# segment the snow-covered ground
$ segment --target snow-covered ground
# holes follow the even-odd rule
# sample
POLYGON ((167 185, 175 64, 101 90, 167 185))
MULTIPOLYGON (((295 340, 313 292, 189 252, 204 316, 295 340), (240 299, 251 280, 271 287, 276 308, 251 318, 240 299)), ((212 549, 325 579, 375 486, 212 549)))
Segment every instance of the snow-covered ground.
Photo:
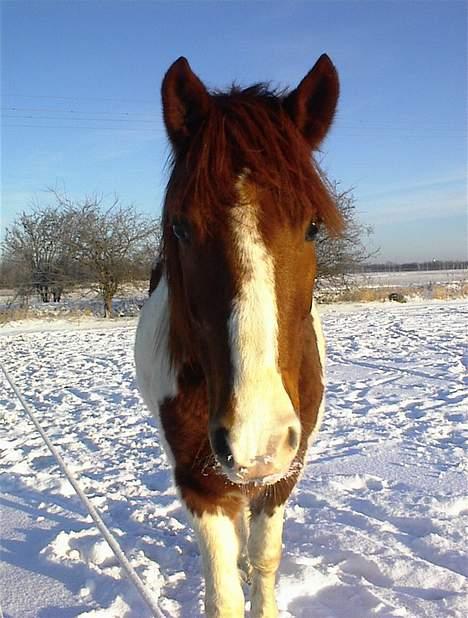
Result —
POLYGON ((400 271, 376 272, 359 274, 353 276, 356 283, 361 286, 394 286, 407 287, 437 284, 444 285, 468 281, 468 271, 465 269, 452 269, 450 270, 438 270, 400 271))
MULTIPOLYGON (((467 301, 373 305, 325 307, 324 321, 328 342, 328 402, 326 416, 303 479, 289 502, 284 538, 284 551, 277 588, 282 618, 450 617, 465 618, 468 614, 468 495, 466 441, 468 398, 464 382, 468 307, 467 301)), ((91 320, 86 322, 22 323, 0 330, 0 352, 3 362, 118 540, 168 617, 195 618, 201 614, 203 589, 197 546, 171 482, 171 475, 154 426, 136 391, 132 353, 135 321, 106 323, 91 320)), ((4 618, 147 618, 149 613, 121 570, 6 384, 0 380, 0 511, 1 539, 0 593, 4 618)))

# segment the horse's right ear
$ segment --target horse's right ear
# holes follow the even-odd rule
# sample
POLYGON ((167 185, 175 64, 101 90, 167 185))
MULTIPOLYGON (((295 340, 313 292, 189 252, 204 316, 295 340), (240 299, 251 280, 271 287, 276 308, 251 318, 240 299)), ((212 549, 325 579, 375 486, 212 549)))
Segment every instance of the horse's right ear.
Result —
POLYGON ((186 58, 181 57, 171 65, 162 82, 162 100, 164 121, 168 135, 175 149, 179 150, 184 146, 188 139, 198 128, 209 110, 211 103, 211 98, 203 83, 192 71, 186 58))

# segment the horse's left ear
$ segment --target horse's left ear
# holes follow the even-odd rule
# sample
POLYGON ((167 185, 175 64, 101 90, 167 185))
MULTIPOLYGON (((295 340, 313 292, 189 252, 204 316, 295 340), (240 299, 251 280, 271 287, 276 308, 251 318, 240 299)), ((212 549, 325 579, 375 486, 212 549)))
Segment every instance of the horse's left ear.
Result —
POLYGON ((211 104, 211 98, 206 88, 199 78, 194 74, 186 58, 180 57, 169 68, 163 80, 162 89, 163 116, 168 135, 174 147, 179 150, 195 132, 208 112, 211 104))
POLYGON ((311 70, 300 83, 298 87, 287 96, 283 102, 284 107, 309 144, 312 149, 317 148, 326 135, 331 125, 336 109, 339 93, 339 83, 337 71, 327 54, 323 54, 311 70))

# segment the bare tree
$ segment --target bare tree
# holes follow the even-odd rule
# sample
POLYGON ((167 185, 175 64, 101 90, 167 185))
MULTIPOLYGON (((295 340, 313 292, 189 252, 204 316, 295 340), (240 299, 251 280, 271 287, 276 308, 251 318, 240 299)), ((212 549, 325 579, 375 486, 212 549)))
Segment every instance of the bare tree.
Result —
POLYGON ((59 300, 66 281, 67 264, 70 259, 68 237, 69 227, 65 216, 58 207, 48 207, 42 209, 35 205, 33 212, 29 213, 23 212, 16 220, 11 227, 7 228, 3 244, 2 266, 7 268, 13 284, 25 294, 36 291, 44 303, 52 299, 59 300))
MULTIPOLYGON (((150 265, 158 253, 161 229, 158 220, 139 213, 134 206, 124 206, 117 196, 107 207, 102 197, 93 195, 77 202, 54 190, 50 190, 56 204, 42 209, 36 208, 29 214, 23 212, 7 231, 3 245, 2 268, 2 279, 14 285, 20 295, 26 298, 35 290, 46 303, 52 298, 58 301, 64 286, 80 282, 98 291, 103 301, 105 316, 112 316, 112 300, 123 284, 136 280, 146 279, 150 270, 150 265)), ((323 176, 345 220, 345 231, 341 238, 331 238, 323 231, 317 239, 318 281, 319 287, 326 287, 329 283, 342 285, 348 282, 348 275, 352 273, 373 254, 366 248, 366 241, 372 230, 358 221, 356 213, 356 202, 352 190, 341 191, 338 183, 331 183, 323 176)))
POLYGON ((104 316, 112 317, 112 300, 123 284, 134 279, 143 255, 147 255, 149 246, 153 246, 156 254, 160 238, 160 222, 137 211, 133 205, 124 206, 116 196, 110 206, 105 206, 103 198, 98 196, 87 197, 81 201, 74 201, 53 191, 59 205, 63 208, 70 226, 69 245, 71 253, 80 264, 80 268, 89 285, 98 289, 104 304, 104 316))
POLYGON ((335 200, 344 220, 344 233, 339 237, 335 238, 328 236, 325 232, 321 232, 317 240, 318 278, 321 285, 332 282, 333 283, 346 284, 348 275, 356 272, 361 265, 378 252, 369 250, 366 243, 373 231, 371 227, 359 222, 356 212, 356 202, 352 189, 341 190, 338 182, 332 182, 324 177, 323 178, 335 200))

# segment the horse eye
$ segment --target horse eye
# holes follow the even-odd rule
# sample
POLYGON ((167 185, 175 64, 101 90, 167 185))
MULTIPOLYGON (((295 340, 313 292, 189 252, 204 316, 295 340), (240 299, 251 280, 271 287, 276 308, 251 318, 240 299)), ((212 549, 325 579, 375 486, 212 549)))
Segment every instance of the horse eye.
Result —
POLYGON ((187 243, 190 239, 190 232, 188 223, 184 221, 175 221, 172 225, 172 230, 176 238, 181 242, 187 243))
POLYGON ((311 222, 306 232, 305 236, 305 240, 308 241, 314 241, 319 231, 318 225, 314 222, 311 222))

